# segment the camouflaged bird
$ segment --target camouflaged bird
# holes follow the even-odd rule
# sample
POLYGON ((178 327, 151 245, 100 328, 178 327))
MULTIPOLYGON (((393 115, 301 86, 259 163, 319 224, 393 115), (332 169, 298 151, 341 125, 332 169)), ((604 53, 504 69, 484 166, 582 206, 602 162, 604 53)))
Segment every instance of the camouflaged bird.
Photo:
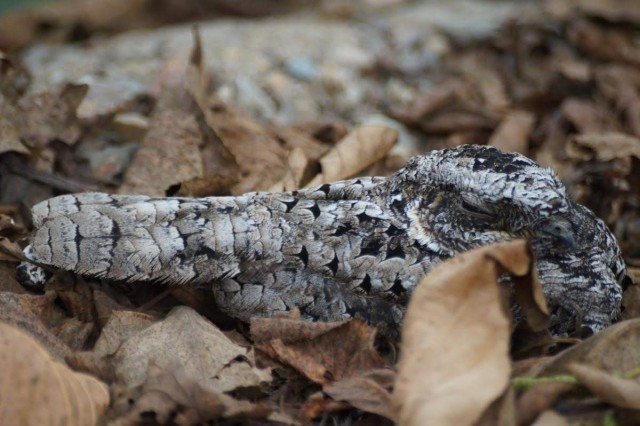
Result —
MULTIPOLYGON (((299 308, 304 318, 319 320, 340 320, 357 316, 387 331, 398 330, 408 298, 421 278, 439 262, 476 247, 517 238, 529 238, 552 317, 551 331, 561 335, 575 331, 577 323, 595 332, 609 325, 619 315, 625 266, 615 239, 604 223, 586 208, 568 199, 563 185, 551 171, 518 154, 504 153, 492 147, 467 145, 412 158, 405 168, 389 177, 358 178, 285 193, 250 193, 236 197, 168 198, 90 193, 60 196, 37 204, 33 209, 34 234, 24 253, 32 261, 92 277, 128 281, 150 281, 178 285, 210 285, 220 308, 232 316, 244 320, 299 308)), ((32 286, 41 283, 46 276, 35 265, 26 263, 19 267, 20 280, 32 286)))

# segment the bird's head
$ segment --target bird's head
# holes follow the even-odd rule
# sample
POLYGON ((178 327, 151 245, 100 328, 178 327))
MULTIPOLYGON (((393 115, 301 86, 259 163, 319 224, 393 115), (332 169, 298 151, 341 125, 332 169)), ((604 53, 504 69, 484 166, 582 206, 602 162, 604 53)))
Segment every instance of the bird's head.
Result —
MULTIPOLYGON (((406 167, 391 178, 391 200, 395 191, 402 191, 403 195, 394 198, 406 200, 403 206, 391 204, 390 209, 404 209, 404 215, 410 219, 408 224, 410 236, 446 257, 484 245, 519 238, 527 238, 531 240, 538 263, 540 275, 551 309, 571 305, 581 306, 583 323, 590 328, 601 329, 606 322, 601 318, 605 316, 610 320, 616 315, 620 305, 620 274, 625 270, 615 239, 603 222, 587 209, 574 203, 567 197, 565 187, 550 169, 542 168, 533 161, 519 154, 503 152, 493 147, 472 145, 466 145, 412 158, 406 167), (564 299, 571 292, 573 301, 564 299)), ((569 310, 576 313, 575 306, 569 310)))

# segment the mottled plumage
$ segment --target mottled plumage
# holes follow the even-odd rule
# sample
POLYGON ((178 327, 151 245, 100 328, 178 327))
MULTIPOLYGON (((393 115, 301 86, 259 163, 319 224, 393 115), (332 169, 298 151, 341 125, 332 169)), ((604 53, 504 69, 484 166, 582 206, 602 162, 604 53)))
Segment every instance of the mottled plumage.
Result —
MULTIPOLYGON (((414 157, 404 169, 389 177, 359 178, 286 193, 251 193, 236 197, 182 198, 161 198, 90 193, 60 196, 40 203, 33 208, 34 235, 25 253, 33 261, 89 276, 123 281, 155 281, 170 284, 210 285, 220 307, 232 316, 246 320, 253 316, 267 316, 297 307, 309 319, 336 320, 357 316, 388 331, 397 330, 408 298, 418 281, 436 264, 460 252, 491 243, 523 237, 531 239, 539 271, 552 314, 552 330, 561 335, 575 330, 577 321, 597 332, 619 315, 621 300, 621 281, 626 271, 617 243, 605 224, 586 208, 568 199, 564 187, 551 171, 518 154, 506 154, 494 148, 469 145, 414 157)), ((19 275, 26 283, 37 279, 33 265, 22 265, 19 275)))

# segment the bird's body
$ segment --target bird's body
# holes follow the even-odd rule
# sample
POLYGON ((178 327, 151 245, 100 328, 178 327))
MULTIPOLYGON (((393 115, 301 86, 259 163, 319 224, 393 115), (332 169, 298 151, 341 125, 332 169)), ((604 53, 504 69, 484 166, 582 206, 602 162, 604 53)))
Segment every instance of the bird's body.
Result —
MULTIPOLYGON (((27 257, 39 263, 94 277, 130 281, 156 281, 171 284, 211 285, 219 306, 233 317, 267 316, 297 308, 309 319, 336 320, 357 316, 386 329, 398 329, 408 297, 419 280, 435 265, 457 253, 490 243, 524 237, 530 238, 557 333, 571 332, 577 319, 596 332, 607 325, 619 314, 624 266, 616 241, 603 222, 587 209, 569 200, 560 181, 549 171, 520 155, 503 153, 491 147, 465 146, 416 157, 403 169, 392 176, 354 179, 287 193, 251 193, 236 197, 182 198, 158 198, 91 193, 61 196, 43 202, 33 207, 34 236, 25 251, 27 257)), ((34 281, 33 266, 22 265, 22 281, 34 281)))

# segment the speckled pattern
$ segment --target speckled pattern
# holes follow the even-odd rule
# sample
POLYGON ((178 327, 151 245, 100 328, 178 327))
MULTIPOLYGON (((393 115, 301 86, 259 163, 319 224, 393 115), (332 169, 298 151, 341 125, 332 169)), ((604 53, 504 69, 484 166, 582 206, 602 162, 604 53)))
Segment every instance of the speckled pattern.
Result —
MULTIPOLYGON (((492 147, 468 145, 415 157, 400 171, 388 178, 374 177, 359 178, 286 193, 250 193, 236 197, 182 198, 159 198, 88 193, 62 196, 39 203, 32 209, 35 230, 25 254, 34 261, 87 276, 126 281, 156 281, 169 284, 210 285, 218 303, 229 315, 246 320, 253 316, 267 316, 297 307, 308 319, 339 320, 357 316, 391 334, 397 332, 409 296, 420 279, 438 263, 458 253, 483 245, 518 238, 530 238, 552 315, 552 330, 557 334, 568 334, 581 325, 597 331, 607 326, 619 315, 625 267, 614 236, 592 212, 567 198, 564 187, 553 173, 521 155, 504 153, 492 147)), ((27 285, 41 285, 44 276, 35 265, 22 264, 17 275, 27 285)))

